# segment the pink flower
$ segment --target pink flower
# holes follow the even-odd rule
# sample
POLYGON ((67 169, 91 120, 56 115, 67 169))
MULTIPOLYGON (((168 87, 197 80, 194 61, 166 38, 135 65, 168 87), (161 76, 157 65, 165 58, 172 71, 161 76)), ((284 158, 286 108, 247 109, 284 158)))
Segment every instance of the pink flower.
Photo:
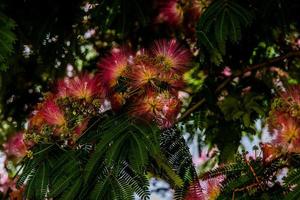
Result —
POLYGON ((16 181, 9 178, 8 173, 5 171, 4 173, 0 172, 0 193, 4 194, 5 197, 9 191, 9 199, 12 200, 21 200, 23 199, 24 187, 23 185, 21 188, 17 188, 16 185, 16 181))
POLYGON ((297 39, 296 42, 297 46, 300 47, 300 39, 297 39))
POLYGON ((162 86, 162 89, 164 89, 174 93, 175 94, 177 94, 179 90, 183 89, 185 87, 185 83, 183 79, 183 76, 178 75, 177 73, 169 72, 158 73, 158 78, 162 86), (163 88, 164 87, 166 88, 163 88))
MULTIPOLYGON (((24 199, 24 194, 23 196, 25 189, 25 187, 24 186, 20 188, 18 188, 15 186, 12 188, 11 186, 12 191, 10 192, 9 196, 11 200, 20 200, 24 199)), ((14 184, 16 184, 15 182, 14 184)))
POLYGON ((216 200, 219 195, 221 191, 221 184, 225 177, 222 175, 207 180, 201 181, 199 186, 199 182, 195 182, 190 185, 189 190, 185 198, 185 200, 216 200))
POLYGON ((17 158, 21 158, 25 156, 27 151, 27 150, 26 146, 23 140, 24 133, 22 132, 17 132, 9 138, 7 142, 3 144, 4 150, 4 151, 8 156, 12 156, 17 158))
POLYGON ((194 163, 196 167, 198 167, 206 163, 207 162, 208 162, 215 157, 218 151, 217 147, 213 147, 212 149, 208 149, 208 147, 205 147, 205 148, 201 150, 201 155, 200 153, 199 157, 194 157, 193 159, 193 163, 194 163))
MULTIPOLYGON (((41 112, 38 111, 38 110, 34 110, 36 111, 33 111, 32 115, 29 119, 29 128, 40 128, 45 121, 43 116, 42 116, 41 112)), ((39 104, 40 107, 43 104, 39 104)))
POLYGON ((86 101, 90 101, 91 99, 99 97, 103 97, 103 89, 101 85, 99 76, 93 76, 95 75, 85 73, 75 77, 58 81, 57 88, 57 97, 60 98, 64 98, 70 96, 70 97, 74 97, 78 99, 85 99, 86 101))
POLYGON ((40 115, 47 124, 53 125, 62 126, 66 124, 66 120, 65 119, 64 114, 57 104, 56 103, 54 99, 47 99, 46 101, 42 103, 41 108, 39 111, 38 115, 40 115))
POLYGON ((201 1, 197 0, 191 0, 190 3, 191 4, 189 9, 187 11, 188 17, 189 15, 189 21, 190 19, 191 23, 192 23, 196 24, 195 23, 199 18, 203 9, 204 5, 202 5, 203 3, 201 1))
POLYGON ((74 131, 77 136, 80 136, 86 129, 88 125, 89 121, 89 119, 86 119, 84 120, 77 125, 74 131))
POLYGON ((139 89, 156 88, 158 88, 159 87, 157 81, 158 75, 158 71, 155 67, 150 64, 147 64, 143 62, 133 66, 128 74, 128 78, 130 79, 129 85, 134 89, 132 90, 139 89))
POLYGON ((231 68, 227 66, 226 66, 222 72, 222 74, 226 77, 230 77, 232 74, 231 68))
POLYGON ((212 3, 212 0, 204 0, 206 1, 198 0, 189 0, 189 7, 186 11, 189 22, 196 24, 196 23, 199 19, 199 18, 202 14, 205 9, 212 3))
POLYGON ((281 146, 275 144, 267 143, 261 143, 260 146, 261 149, 263 154, 263 161, 267 163, 268 163, 272 161, 278 157, 282 152, 282 150, 281 146))
POLYGON ((278 124, 277 135, 274 141, 274 143, 278 144, 284 147, 286 147, 289 152, 300 152, 300 122, 290 117, 281 117, 279 118, 278 119, 278 124))
POLYGON ((68 83, 69 79, 67 77, 66 79, 58 80, 57 83, 56 89, 57 91, 56 96, 59 98, 65 98, 69 96, 68 83))
POLYGON ((157 121, 160 127, 164 128, 168 128, 172 127, 175 123, 178 115, 180 111, 181 106, 181 102, 179 99, 168 95, 163 94, 159 96, 158 95, 159 102, 160 100, 163 104, 163 106, 161 112, 157 113, 156 118, 157 121))
POLYGON ((127 97, 128 99, 128 95, 125 91, 124 93, 120 92, 121 93, 117 92, 109 96, 109 101, 110 99, 111 106, 114 111, 118 111, 126 102, 127 97))
POLYGON ((9 179, 8 172, 5 170, 1 170, 0 173, 0 193, 6 194, 9 188, 10 188, 11 182, 10 177, 9 179))
POLYGON ((269 130, 276 137, 273 141, 274 144, 279 145, 285 150, 289 152, 293 152, 300 153, 300 89, 299 85, 288 88, 285 92, 280 93, 280 98, 275 99, 272 108, 268 121, 269 130))
POLYGON ((212 200, 217 199, 221 191, 221 185, 222 181, 226 178, 222 175, 219 176, 211 179, 210 179, 203 181, 200 182, 201 185, 203 189, 204 193, 204 200, 212 200))
MULTIPOLYGON (((294 85, 296 86, 292 86, 288 88, 286 92, 282 92, 280 95, 280 96, 285 102, 288 106, 300 107, 300 85, 294 85)), ((300 115, 300 110, 299 113, 300 115)))
POLYGON ((181 103, 179 99, 173 96, 169 93, 167 92, 157 93, 149 91, 144 95, 146 96, 142 97, 138 97, 132 107, 134 108, 130 111, 130 112, 132 116, 143 118, 149 121, 154 121, 162 128, 168 128, 173 126, 176 121, 179 111, 180 111, 181 103))
POLYGON ((156 20, 158 23, 162 23, 164 22, 172 26, 177 26, 181 24, 183 20, 183 9, 179 3, 179 1, 177 0, 165 0, 162 4, 161 2, 159 14, 156 20))
POLYGON ((198 180, 193 182, 192 182, 188 189, 188 191, 184 199, 185 200, 205 200, 204 197, 203 191, 200 184, 198 180))
POLYGON ((134 104, 132 105, 132 109, 130 110, 130 114, 133 116, 143 118, 149 121, 153 121, 157 113, 161 111, 163 106, 163 102, 160 101, 157 97, 158 97, 156 93, 148 91, 144 96, 135 97, 137 98, 135 99, 134 100, 134 104))
POLYGON ((111 54, 102 59, 98 65, 100 69, 101 73, 101 79, 103 84, 106 88, 108 90, 114 87, 118 84, 120 78, 124 76, 130 61, 132 57, 131 53, 130 52, 127 48, 123 47, 124 48, 114 48, 111 53, 111 54))
POLYGON ((70 95, 75 97, 79 99, 84 99, 88 101, 96 97, 102 97, 103 93, 103 90, 101 85, 99 76, 95 76, 91 74, 83 74, 72 79, 71 78, 68 84, 68 88, 70 95))
POLYGON ((190 60, 190 53, 187 49, 183 48, 182 48, 174 39, 169 41, 163 40, 159 40, 155 42, 153 47, 152 50, 152 54, 155 56, 157 64, 158 65, 160 66, 161 70, 166 71, 170 71, 180 75, 184 72, 189 64, 190 60))

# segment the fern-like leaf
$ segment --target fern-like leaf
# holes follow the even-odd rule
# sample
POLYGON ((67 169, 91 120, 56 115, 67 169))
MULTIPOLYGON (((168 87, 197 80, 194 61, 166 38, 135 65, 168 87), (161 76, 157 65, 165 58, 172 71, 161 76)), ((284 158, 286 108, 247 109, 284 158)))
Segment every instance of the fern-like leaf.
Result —
POLYGON ((202 45, 209 51, 212 56, 210 60, 216 64, 220 63, 221 59, 220 55, 225 53, 226 46, 226 42, 229 41, 236 43, 241 39, 241 29, 251 24, 253 17, 250 11, 242 6, 237 1, 233 0, 215 0, 205 11, 201 17, 199 21, 197 29, 200 45, 202 45))
POLYGON ((198 187, 198 190, 201 190, 198 180, 197 174, 193 164, 191 155, 185 141, 179 131, 174 128, 170 129, 164 130, 161 136, 161 142, 160 146, 166 157, 168 162, 163 163, 170 163, 177 176, 179 176, 181 180, 181 184, 179 187, 175 185, 175 199, 182 199, 186 196, 188 189, 191 184, 195 184, 195 187, 198 187))
POLYGON ((78 199, 77 196, 77 195, 80 191, 81 186, 82 182, 82 179, 81 178, 77 178, 74 183, 75 184, 72 184, 68 190, 64 191, 64 193, 63 193, 61 198, 59 199, 64 200, 74 200, 78 199))
POLYGON ((40 166, 37 176, 37 180, 35 182, 35 190, 37 191, 36 194, 37 199, 45 199, 47 196, 49 180, 49 166, 47 162, 45 162, 40 166))

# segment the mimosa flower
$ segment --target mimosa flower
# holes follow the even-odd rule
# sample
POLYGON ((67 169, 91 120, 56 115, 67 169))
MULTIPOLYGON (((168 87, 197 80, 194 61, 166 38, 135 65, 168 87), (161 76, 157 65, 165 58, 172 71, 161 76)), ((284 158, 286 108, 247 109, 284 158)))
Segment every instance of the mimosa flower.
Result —
POLYGON ((59 98, 73 97, 79 99, 86 99, 84 100, 89 101, 93 98, 98 98, 103 96, 103 88, 101 84, 99 76, 93 76, 95 75, 85 73, 80 75, 73 78, 68 78, 61 80, 58 81, 57 86, 57 90, 56 97, 59 98))
POLYGON ((21 158, 25 156, 27 151, 27 150, 26 146, 23 140, 24 133, 22 132, 17 132, 17 133, 11 136, 6 143, 3 144, 4 150, 4 151, 8 156, 12 156, 17 158, 21 158))
POLYGON ((56 88, 57 92, 56 94, 57 98, 65 98, 69 96, 70 94, 68 88, 68 83, 69 79, 61 79, 63 80, 58 80, 57 83, 56 88))
POLYGON ((300 125, 299 121, 295 120, 294 118, 288 117, 282 117, 278 119, 279 126, 277 130, 277 135, 274 141, 274 142, 287 148, 289 152, 300 152, 300 125))
POLYGON ((140 117, 150 121, 153 121, 159 112, 161 112, 163 107, 163 102, 159 99, 157 94, 153 92, 149 92, 143 97, 137 97, 135 102, 132 107, 132 110, 130 111, 131 115, 135 116, 136 117, 140 117))
POLYGON ((194 23, 198 21, 203 12, 212 2, 212 0, 207 0, 203 1, 199 0, 190 0, 189 2, 189 6, 186 11, 189 22, 194 23))
POLYGON ((128 99, 128 95, 129 94, 125 93, 119 92, 121 93, 116 93, 112 94, 109 98, 111 105, 111 106, 114 111, 118 111, 126 102, 127 97, 128 99))
POLYGON ((6 194, 10 186, 11 182, 10 177, 9 179, 8 173, 5 168, 4 170, 3 168, 3 171, 1 168, 0 173, 0 193, 6 194))
POLYGON ((187 8, 187 13, 190 21, 192 22, 190 23, 195 23, 199 18, 202 12, 204 6, 202 2, 198 0, 191 0, 190 3, 190 5, 188 9, 187 8))
POLYGON ((220 175, 220 176, 206 180, 202 181, 200 181, 200 187, 198 182, 194 183, 190 186, 189 191, 185 198, 185 200, 216 200, 219 195, 221 191, 221 185, 222 181, 226 178, 222 175, 220 175))
MULTIPOLYGON (((294 86, 287 89, 287 91, 280 94, 282 101, 280 109, 288 113, 293 117, 300 119, 300 86, 298 85, 296 86, 294 86)), ((278 109, 277 107, 276 109, 278 109)))
POLYGON ((261 143, 260 146, 261 149, 263 154, 263 161, 267 163, 271 162, 272 161, 281 155, 283 151, 282 147, 274 144, 268 143, 261 143))
POLYGON ((66 124, 66 120, 64 116, 64 114, 57 104, 56 104, 54 99, 47 99, 42 105, 38 115, 40 115, 42 116, 44 121, 50 125, 62 126, 66 124))
POLYGON ((98 65, 100 69, 101 73, 101 79, 103 84, 106 88, 108 90, 114 87, 118 84, 119 78, 123 77, 124 76, 130 61, 130 60, 134 59, 133 58, 130 52, 127 48, 114 48, 111 53, 111 54, 102 59, 98 65))
POLYGON ((155 56, 156 62, 160 67, 163 71, 171 71, 180 75, 184 72, 189 64, 190 60, 190 54, 188 50, 184 48, 182 48, 174 39, 169 41, 164 40, 160 40, 155 42, 153 47, 152 50, 153 55, 155 56))
POLYGON ((148 92, 144 97, 142 97, 138 98, 136 103, 133 104, 133 109, 131 112, 133 116, 135 116, 143 118, 150 121, 155 121, 162 128, 169 128, 173 126, 176 121, 178 114, 180 110, 181 103, 180 100, 172 96, 170 93, 166 92, 157 93, 149 91, 148 92))
POLYGON ((76 135, 76 136, 80 136, 86 129, 88 125, 89 121, 89 119, 86 119, 84 120, 78 124, 74 130, 74 131, 76 135))
POLYGON ((2 171, 1 169, 0 174, 0 194, 1 192, 4 196, 9 194, 9 199, 12 200, 19 200, 23 199, 24 191, 25 189, 23 184, 21 187, 17 187, 16 183, 16 179, 13 180, 13 179, 9 177, 8 173, 6 170, 2 171))
POLYGON ((232 75, 232 71, 230 67, 228 66, 227 66, 223 69, 222 74, 226 77, 230 77, 232 75))
POLYGON ((204 199, 207 200, 216 200, 219 195, 221 191, 221 184, 225 177, 222 175, 219 176, 205 181, 204 181, 200 183, 203 189, 204 193, 204 199))
POLYGON ((39 111, 36 110, 32 113, 34 114, 30 117, 32 118, 29 118, 29 128, 39 128, 43 125, 44 121, 44 119, 42 115, 39 111))
POLYGON ((184 199, 185 200, 204 200, 204 196, 203 191, 199 182, 200 181, 195 181, 193 182, 192 182, 188 189, 187 193, 184 199))
POLYGON ((129 85, 134 89, 146 89, 150 87, 156 88, 160 87, 157 85, 158 71, 155 67, 148 64, 142 63, 141 63, 137 65, 134 65, 129 73, 128 77, 130 80, 130 81, 129 85))
POLYGON ((172 26, 177 26, 181 24, 183 20, 183 13, 184 13, 183 9, 178 0, 168 0, 161 3, 160 11, 158 16, 156 20, 159 23, 166 23, 172 26))
POLYGON ((68 94, 69 92, 70 96, 72 96, 79 99, 84 99, 89 102, 92 98, 99 97, 103 96, 103 90, 100 81, 99 76, 95 76, 91 74, 82 74, 84 75, 77 76, 73 78, 68 80, 68 82, 66 82, 66 88, 68 94))
POLYGON ((18 188, 15 186, 16 187, 11 187, 12 190, 9 195, 10 199, 15 200, 19 200, 23 199, 25 188, 24 186, 20 188, 18 188))
POLYGON ((172 127, 175 123, 178 115, 180 111, 181 105, 181 101, 177 98, 173 97, 168 94, 163 94, 158 97, 158 98, 161 103, 162 101, 163 106, 161 112, 157 113, 156 115, 156 119, 160 127, 164 128, 168 128, 172 127))
POLYGON ((164 73, 160 73, 158 77, 159 81, 160 81, 161 85, 160 84, 161 89, 169 90, 170 91, 176 93, 180 90, 184 88, 185 84, 182 76, 179 76, 178 74, 170 72, 166 72, 164 73))

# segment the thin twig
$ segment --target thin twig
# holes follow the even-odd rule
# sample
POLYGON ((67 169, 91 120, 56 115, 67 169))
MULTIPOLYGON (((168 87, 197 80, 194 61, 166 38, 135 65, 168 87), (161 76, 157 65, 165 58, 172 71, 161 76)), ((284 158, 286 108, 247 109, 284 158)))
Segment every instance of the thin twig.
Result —
POLYGON ((232 196, 232 200, 235 200, 235 194, 236 192, 240 192, 246 190, 248 190, 252 188, 257 186, 259 184, 257 183, 253 183, 253 184, 246 186, 242 188, 238 188, 234 189, 232 196))
MULTIPOLYGON (((231 82, 231 80, 235 78, 236 77, 240 76, 247 72, 251 71, 268 66, 277 62, 285 60, 292 57, 300 57, 300 51, 293 51, 295 52, 290 52, 282 56, 279 56, 262 63, 257 64, 253 65, 246 66, 243 71, 238 71, 238 72, 234 74, 235 75, 226 79, 216 88, 215 93, 217 93, 221 91, 227 84, 231 82)), ((177 120, 178 122, 183 120, 184 119, 201 106, 206 100, 205 98, 202 98, 195 104, 183 113, 181 117, 177 120)))
POLYGON ((260 188, 263 190, 263 187, 259 179, 259 178, 256 173, 254 169, 251 165, 249 161, 247 160, 246 155, 245 153, 244 155, 244 159, 250 170, 255 178, 256 181, 260 188))
POLYGON ((289 58, 294 57, 300 57, 300 51, 292 51, 294 52, 290 52, 282 56, 279 56, 271 59, 263 63, 252 65, 246 67, 241 74, 238 74, 238 76, 246 72, 252 71, 260 68, 265 67, 277 62, 282 61, 289 58))

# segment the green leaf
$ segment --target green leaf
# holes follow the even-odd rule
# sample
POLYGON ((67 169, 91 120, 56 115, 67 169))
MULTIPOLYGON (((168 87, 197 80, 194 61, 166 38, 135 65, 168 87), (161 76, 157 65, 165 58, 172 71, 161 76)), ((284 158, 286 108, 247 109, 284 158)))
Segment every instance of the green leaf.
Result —
POLYGON ((129 147, 128 141, 126 139, 128 138, 128 134, 125 133, 118 137, 117 140, 112 142, 111 147, 110 145, 106 158, 107 156, 107 163, 110 165, 112 165, 116 160, 121 161, 123 160, 118 160, 119 158, 122 159, 126 159, 120 155, 124 155, 124 154, 129 147))
POLYGON ((77 195, 80 191, 81 186, 82 182, 82 181, 81 177, 80 177, 76 179, 74 184, 67 190, 63 193, 61 198, 59 199, 64 200, 75 200, 77 199, 77 195))
POLYGON ((92 173, 95 173, 97 168, 100 163, 101 159, 103 159, 103 154, 104 156, 108 147, 108 146, 114 139, 119 137, 121 133, 125 131, 129 125, 129 119, 126 119, 122 121, 115 121, 119 123, 118 124, 109 128, 105 130, 100 133, 104 136, 100 139, 100 142, 96 145, 95 149, 85 168, 85 175, 84 179, 86 183, 87 182, 95 175, 92 173))
POLYGON ((36 194, 35 185, 36 185, 35 183, 37 175, 36 171, 37 171, 36 169, 32 169, 32 170, 29 176, 28 177, 28 182, 26 186, 25 193, 26 200, 27 199, 35 198, 34 197, 36 194))
POLYGON ((173 182, 174 182, 175 186, 180 187, 182 187, 184 182, 183 181, 180 176, 175 173, 173 168, 168 164, 167 160, 163 160, 161 155, 158 155, 154 157, 155 160, 160 168, 162 168, 164 171, 173 182))
POLYGON ((138 178, 133 177, 125 170, 123 170, 120 175, 121 175, 121 178, 132 187, 135 193, 142 199, 148 199, 150 195, 148 188, 149 182, 149 181, 144 175, 140 174, 139 175, 138 180, 135 180, 138 178))
POLYGON ((249 127, 251 123, 250 118, 250 117, 249 113, 244 113, 243 116, 243 122, 246 127, 249 127))
POLYGON ((105 195, 107 191, 104 190, 106 189, 108 184, 109 184, 109 177, 107 177, 103 179, 98 181, 91 193, 90 195, 91 199, 96 200, 102 200, 105 195))
POLYGON ((16 25, 14 21, 2 13, 0 11, 0 70, 5 71, 8 65, 8 58, 13 52, 13 46, 16 40, 16 37, 14 33, 13 34, 13 30, 16 25))
POLYGON ((54 182, 51 189, 49 197, 55 197, 57 196, 69 187, 74 181, 74 179, 78 178, 79 174, 79 171, 74 171, 74 172, 70 174, 67 176, 62 176, 57 179, 58 180, 54 182))
POLYGON ((132 132, 131 134, 132 140, 131 138, 130 142, 129 161, 131 165, 134 170, 139 171, 143 170, 145 166, 148 162, 148 152, 147 143, 144 143, 141 139, 137 137, 135 132, 132 132))
POLYGON ((49 167, 47 162, 43 162, 39 169, 39 171, 37 173, 37 180, 35 184, 36 195, 35 195, 37 199, 43 199, 47 196, 49 180, 49 167))
POLYGON ((241 38, 241 29, 247 27, 252 22, 253 18, 252 14, 249 10, 245 8, 236 1, 230 0, 215 0, 204 12, 200 18, 197 26, 198 40, 201 46, 203 46, 210 52, 211 56, 211 61, 218 65, 223 58, 218 58, 220 54, 225 55, 226 51, 226 42, 230 41, 233 43, 237 43, 241 38))
POLYGON ((284 200, 299 200, 300 194, 300 187, 298 184, 298 186, 294 188, 292 192, 290 192, 285 196, 284 200))

